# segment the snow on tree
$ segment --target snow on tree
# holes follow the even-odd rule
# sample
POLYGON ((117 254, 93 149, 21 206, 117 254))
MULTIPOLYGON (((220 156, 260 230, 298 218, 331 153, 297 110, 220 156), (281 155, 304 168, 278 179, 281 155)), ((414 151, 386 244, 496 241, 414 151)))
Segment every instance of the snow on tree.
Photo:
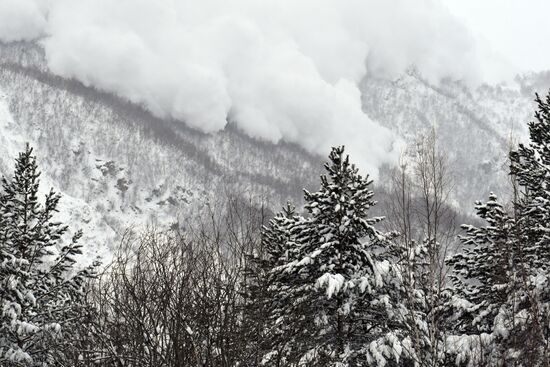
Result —
POLYGON ((461 225, 467 233, 459 237, 463 245, 463 250, 447 259, 447 264, 453 268, 450 278, 455 286, 455 296, 465 300, 472 304, 469 310, 465 310, 454 326, 458 330, 468 332, 490 332, 493 328, 493 320, 501 305, 506 302, 509 289, 512 285, 509 281, 513 278, 514 262, 514 256, 516 252, 516 244, 513 237, 514 221, 509 216, 495 195, 491 193, 486 203, 477 202, 476 209, 478 216, 487 222, 487 226, 479 227, 471 225, 461 225))
POLYGON ((82 234, 78 231, 68 242, 63 239, 68 230, 67 226, 53 219, 61 196, 52 190, 46 195, 42 204, 39 200, 38 195, 40 174, 37 170, 36 158, 32 154, 32 149, 27 145, 26 150, 16 158, 15 172, 11 180, 2 177, 2 189, 0 196, 0 364, 4 366, 42 366, 55 365, 64 359, 71 350, 71 334, 78 323, 79 309, 83 295, 82 290, 85 280, 90 277, 93 267, 78 271, 74 269, 77 255, 81 253, 81 246, 78 241, 82 234))
POLYGON ((275 291, 279 285, 284 286, 279 279, 271 274, 270 270, 288 262, 290 247, 293 243, 291 229, 301 218, 296 214, 295 207, 288 203, 281 212, 276 214, 262 230, 261 248, 249 256, 244 276, 244 290, 243 321, 244 338, 249 341, 247 347, 247 354, 243 357, 243 361, 251 365, 271 365, 278 366, 288 363, 296 357, 296 347, 299 342, 288 329, 284 330, 284 327, 291 323, 287 321, 294 316, 287 313, 279 314, 278 312, 284 308, 283 300, 277 297, 275 291), (286 323, 281 321, 286 318, 286 323))
POLYGON ((411 347, 409 338, 404 337, 401 315, 406 312, 400 300, 402 283, 399 271, 393 262, 394 256, 391 252, 393 233, 382 233, 374 227, 382 218, 368 216, 368 212, 375 203, 370 186, 372 181, 360 175, 358 169, 349 162, 349 157, 344 155, 344 147, 333 148, 326 166, 327 174, 321 176, 321 188, 316 192, 305 191, 305 208, 310 216, 296 220, 285 230, 290 235, 284 244, 279 237, 268 236, 268 247, 285 247, 284 260, 281 265, 276 265, 269 271, 270 287, 277 304, 272 313, 284 333, 293 332, 287 337, 297 343, 293 347, 299 351, 300 359, 292 361, 292 365, 347 366, 388 365, 405 359, 411 347))
POLYGON ((442 355, 442 346, 444 340, 440 340, 443 329, 435 336, 431 331, 436 325, 434 320, 442 312, 436 307, 432 307, 429 301, 429 296, 431 283, 427 279, 430 273, 429 239, 419 242, 414 241, 402 242, 396 241, 392 242, 392 251, 396 266, 402 278, 402 286, 401 297, 403 305, 400 316, 410 343, 409 347, 406 352, 411 366, 439 366, 442 355))
POLYGON ((403 318, 412 341, 414 363, 419 366, 439 366, 445 354, 445 320, 444 305, 449 293, 446 291, 447 275, 447 267, 444 262, 445 254, 455 246, 456 239, 454 226, 455 214, 451 202, 452 179, 447 158, 444 152, 438 148, 435 130, 431 130, 419 134, 414 144, 409 147, 409 153, 401 157, 398 166, 390 169, 388 189, 383 205, 390 218, 384 222, 386 228, 396 231, 400 234, 393 242, 396 261, 403 275, 404 301, 407 311, 403 318))
POLYGON ((511 173, 516 180, 520 187, 515 203, 515 207, 517 226, 516 235, 520 245, 517 264, 522 282, 522 289, 524 293, 520 299, 521 309, 525 314, 515 334, 523 336, 520 358, 532 365, 546 365, 550 359, 550 292, 549 288, 550 280, 549 268, 550 260, 550 93, 543 101, 537 93, 536 100, 538 108, 535 114, 535 120, 529 123, 529 145, 520 144, 517 150, 510 154, 511 164, 511 173))
POLYGON ((535 121, 529 123, 530 144, 520 144, 517 150, 510 153, 510 172, 516 185, 513 216, 508 214, 492 194, 487 203, 477 205, 478 216, 487 222, 486 227, 463 226, 467 233, 461 238, 465 248, 447 261, 452 268, 451 279, 454 285, 454 297, 448 305, 451 315, 449 322, 452 334, 447 340, 455 364, 468 366, 489 365, 547 366, 550 359, 550 279, 549 275, 550 249, 550 94, 544 101, 537 95, 538 110, 535 114, 535 121))
POLYGON ((518 149, 510 154, 511 162, 511 173, 516 179, 522 189, 517 200, 518 221, 522 228, 523 251, 533 267, 541 268, 547 268, 550 257, 550 224, 549 220, 550 216, 550 93, 544 101, 537 95, 538 110, 535 114, 535 120, 529 123, 529 131, 530 141, 529 145, 520 144, 518 149))
POLYGON ((449 339, 451 359, 471 365, 495 365, 510 358, 506 354, 510 330, 514 324, 514 309, 510 305, 516 294, 516 277, 517 242, 514 236, 515 222, 507 213, 493 192, 486 203, 476 202, 477 215, 488 224, 482 227, 462 225, 465 234, 460 236, 463 247, 461 251, 448 258, 446 262, 452 270, 449 277, 454 287, 454 293, 447 305, 450 316, 449 322, 452 335, 449 339))

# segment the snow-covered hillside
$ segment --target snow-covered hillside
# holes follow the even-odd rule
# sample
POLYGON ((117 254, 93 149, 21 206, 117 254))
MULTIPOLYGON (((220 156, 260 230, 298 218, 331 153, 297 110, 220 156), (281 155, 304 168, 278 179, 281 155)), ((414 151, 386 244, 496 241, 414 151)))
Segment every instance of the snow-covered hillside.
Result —
POLYGON ((180 225, 203 210, 214 197, 222 195, 238 195, 247 200, 251 197, 259 201, 269 200, 274 207, 289 199, 300 200, 301 188, 316 180, 317 173, 321 170, 318 159, 307 154, 298 147, 284 144, 276 145, 255 141, 230 128, 217 134, 207 135, 187 128, 181 124, 155 118, 142 108, 74 82, 55 77, 45 71, 41 59, 41 50, 34 45, 21 43, 1 46, 0 87, 2 91, 2 113, 0 120, 0 174, 7 175, 13 170, 13 159, 28 140, 36 149, 44 186, 52 186, 64 195, 62 210, 84 229, 89 246, 94 251, 105 251, 128 228, 149 224, 180 225))
POLYGON ((543 76, 534 75, 513 88, 502 86, 482 86, 473 90, 459 83, 446 81, 437 86, 429 83, 416 73, 412 71, 395 80, 388 80, 373 78, 364 79, 361 86, 362 90, 363 107, 369 116, 395 131, 408 142, 413 142, 417 134, 428 131, 434 126, 438 140, 438 148, 448 156, 455 182, 454 192, 458 205, 467 210, 473 208, 474 201, 485 198, 492 190, 501 197, 509 194, 507 175, 508 169, 508 151, 519 142, 527 140, 527 124, 533 117, 535 106, 535 91, 546 93, 543 87, 544 83, 536 84, 543 76))
MULTIPOLYGON (((70 228, 71 233, 84 227, 85 231, 83 240, 88 244, 85 248, 84 260, 83 264, 87 264, 97 258, 105 258, 109 256, 109 247, 104 245, 116 238, 116 231, 106 223, 101 212, 96 210, 91 204, 78 195, 72 196, 59 188, 59 182, 50 174, 55 171, 52 166, 42 170, 40 192, 44 197, 51 188, 57 191, 63 191, 63 199, 60 205, 60 211, 56 219, 68 223, 78 223, 70 228)), ((9 110, 9 95, 0 89, 0 145, 1 149, 0 172, 6 176, 11 176, 14 168, 14 159, 24 148, 26 143, 36 145, 32 139, 14 119, 9 110)))
MULTIPOLYGON (((276 145, 251 139, 230 126, 216 134, 204 134, 191 129, 178 122, 157 119, 141 107, 73 81, 61 79, 47 72, 41 47, 28 43, 0 44, 0 87, 2 94, 0 105, 0 174, 9 174, 13 166, 13 159, 28 140, 35 147, 45 186, 52 186, 64 195, 62 210, 70 216, 72 223, 78 223, 84 227, 91 252, 107 252, 113 241, 129 227, 153 223, 180 225, 199 212, 218 195, 228 193, 268 200, 273 207, 278 207, 288 199, 300 200, 302 187, 315 187, 323 158, 314 156, 294 145, 282 143, 276 145)), ((525 136, 525 125, 533 111, 533 90, 543 85, 536 76, 523 80, 523 88, 483 87, 472 91, 460 84, 447 82, 435 87, 412 71, 397 80, 367 78, 362 82, 363 106, 369 117, 380 122, 408 141, 412 141, 415 134, 436 125, 441 149, 447 150, 456 178, 456 200, 463 208, 470 209, 472 200, 483 198, 488 191, 505 192, 506 154, 512 137, 517 140, 525 136)))

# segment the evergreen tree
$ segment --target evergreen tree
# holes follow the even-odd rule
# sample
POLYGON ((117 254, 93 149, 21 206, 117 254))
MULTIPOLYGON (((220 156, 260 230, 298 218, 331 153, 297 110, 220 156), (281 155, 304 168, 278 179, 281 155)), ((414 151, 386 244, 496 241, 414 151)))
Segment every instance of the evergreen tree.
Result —
POLYGON ((245 270, 244 319, 244 339, 249 341, 247 347, 247 354, 244 359, 248 365, 254 365, 283 366, 289 363, 293 358, 291 345, 296 345, 296 341, 292 342, 293 338, 287 339, 288 335, 281 330, 281 318, 289 315, 279 315, 276 311, 282 308, 280 302, 273 290, 277 288, 276 283, 278 279, 272 279, 270 270, 284 264, 288 261, 289 244, 292 243, 291 228, 299 218, 296 214, 295 207, 288 203, 281 212, 276 214, 262 230, 261 249, 249 256, 245 270))
POLYGON ((486 204, 477 201, 476 209, 477 215, 488 224, 482 228, 471 225, 463 225, 466 234, 459 237, 463 245, 463 250, 447 259, 447 264, 453 268, 450 278, 455 287, 455 295, 471 304, 470 311, 457 320, 456 329, 465 332, 490 332, 493 328, 493 320, 501 305, 506 302, 510 289, 513 285, 510 281, 514 276, 515 242, 513 236, 514 223, 492 192, 486 204))
POLYGON ((546 270, 549 266, 550 252, 550 154, 550 93, 543 102, 538 93, 535 98, 539 108, 535 114, 535 120, 529 123, 529 133, 530 141, 529 145, 520 144, 518 149, 510 154, 511 162, 511 173, 516 179, 522 190, 516 201, 516 209, 521 230, 522 244, 522 251, 533 268, 541 268, 546 270))
POLYGON ((514 215, 510 217, 492 194, 486 204, 477 206, 478 215, 488 223, 486 227, 464 226, 466 233, 461 239, 465 249, 449 259, 448 263, 452 268, 451 279, 454 285, 454 298, 448 305, 451 312, 450 321, 454 335, 450 338, 456 355, 455 361, 469 366, 484 365, 548 366, 550 359, 550 273, 550 94, 544 101, 537 95, 538 110, 535 114, 535 120, 529 123, 530 144, 522 144, 510 154, 510 173, 518 185, 514 201, 514 215))
POLYGON ((517 181, 521 189, 515 202, 515 208, 517 225, 516 233, 519 243, 517 267, 522 284, 523 294, 521 298, 521 307, 526 314, 516 333, 523 336, 521 357, 533 365, 548 365, 550 360, 550 287, 550 200, 550 93, 543 101, 537 93, 536 98, 538 109, 535 114, 535 120, 529 123, 529 145, 520 144, 517 150, 510 154, 511 164, 511 173, 517 181))
MULTIPOLYGON (((330 162, 325 165, 328 175, 321 175, 321 190, 312 193, 305 191, 305 207, 310 217, 299 219, 288 229, 291 239, 286 245, 288 256, 284 264, 271 268, 269 277, 274 282, 270 285, 278 305, 272 312, 283 326, 283 332, 293 330, 293 337, 287 338, 298 343, 301 359, 297 362, 313 366, 355 366, 382 365, 391 361, 395 363, 406 356, 405 350, 410 350, 410 339, 404 339, 400 316, 404 306, 400 303, 401 283, 397 267, 392 264, 391 242, 392 234, 382 233, 373 226, 383 218, 367 216, 369 209, 375 204, 370 186, 372 181, 360 175, 357 168, 350 163, 343 147, 334 148, 329 156, 330 162), (295 315, 289 318, 284 315, 295 315)), ((275 238, 270 246, 275 247, 280 239, 275 238)))
POLYGON ((81 245, 77 242, 83 233, 77 232, 68 242, 63 239, 68 230, 67 226, 54 220, 60 198, 59 194, 51 191, 46 195, 43 204, 38 199, 40 173, 37 170, 36 158, 32 154, 32 149, 28 146, 16 159, 15 172, 12 180, 2 179, 2 192, 0 192, 0 302, 1 306, 0 319, 0 363, 4 366, 14 365, 37 366, 60 365, 69 358, 72 351, 71 346, 75 336, 70 334, 78 323, 84 283, 92 274, 93 267, 75 271, 74 266, 76 262, 75 256, 81 253, 81 245))
POLYGON ((409 348, 406 352, 410 366, 440 366, 440 348, 443 340, 437 340, 438 346, 431 342, 435 338, 430 333, 433 322, 432 314, 437 313, 439 316, 440 310, 431 309, 428 295, 431 284, 428 280, 430 271, 430 261, 428 247, 429 240, 418 242, 413 240, 406 242, 393 241, 392 250, 399 273, 402 274, 402 292, 403 306, 400 316, 406 333, 411 341, 409 348))
POLYGON ((476 202, 477 215, 488 224, 482 227, 467 225, 461 227, 467 232, 459 237, 463 245, 462 250, 446 260, 451 269, 450 279, 454 287, 454 296, 447 304, 450 315, 450 323, 455 343, 469 339, 468 352, 462 343, 460 352, 463 360, 472 365, 484 364, 497 365, 508 358, 506 354, 509 336, 514 324, 514 308, 509 304, 514 302, 516 279, 517 240, 514 236, 515 222, 507 213, 492 192, 487 203, 476 202))

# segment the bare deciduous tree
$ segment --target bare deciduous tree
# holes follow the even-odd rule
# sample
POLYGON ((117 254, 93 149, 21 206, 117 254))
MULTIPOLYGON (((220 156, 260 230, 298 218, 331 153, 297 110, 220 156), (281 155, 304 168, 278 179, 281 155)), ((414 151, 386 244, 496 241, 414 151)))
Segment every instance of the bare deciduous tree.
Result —
POLYGON ((406 296, 410 312, 407 316, 414 348, 417 352, 417 362, 424 366, 437 366, 444 344, 442 308, 447 272, 444 259, 456 242, 456 213, 451 204, 451 194, 453 187, 453 177, 450 171, 447 157, 438 149, 435 128, 424 135, 420 135, 415 142, 401 158, 398 166, 392 169, 390 176, 391 180, 388 198, 385 204, 388 218, 386 225, 388 229, 399 232, 400 236, 397 240, 402 249, 401 263, 408 289, 406 296), (417 289, 423 293, 423 300, 419 300, 417 289))
POLYGON ((260 228, 263 221, 264 211, 237 197, 229 197, 221 209, 210 207, 205 216, 188 225, 184 232, 166 231, 150 228, 138 236, 129 232, 125 235, 111 264, 99 278, 90 302, 97 308, 96 320, 88 326, 90 332, 94 333, 95 343, 81 361, 80 365, 130 366, 236 366, 247 343, 241 338, 242 328, 241 306, 242 302, 241 286, 245 255, 258 245, 260 228))

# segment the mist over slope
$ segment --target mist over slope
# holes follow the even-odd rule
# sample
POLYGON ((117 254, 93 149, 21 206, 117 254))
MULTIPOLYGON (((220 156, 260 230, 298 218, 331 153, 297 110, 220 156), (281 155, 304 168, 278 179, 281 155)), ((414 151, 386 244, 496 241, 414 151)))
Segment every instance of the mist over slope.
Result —
POLYGON ((349 152, 355 155, 363 168, 376 176, 379 165, 396 161, 401 145, 397 135, 362 110, 359 83, 365 76, 395 78, 414 65, 424 77, 436 85, 443 77, 473 83, 501 77, 507 72, 501 63, 491 63, 463 25, 439 1, 369 0, 339 1, 335 0, 269 1, 239 0, 230 2, 217 0, 196 1, 150 0, 85 0, 71 1, 9 0, 6 9, 0 9, 0 39, 8 42, 20 40, 38 40, 43 45, 46 65, 53 74, 76 80, 143 106, 158 118, 182 121, 188 126, 206 133, 221 131, 230 123, 249 136, 275 143, 281 140, 298 144, 313 154, 324 154, 330 147, 345 141, 349 152))
MULTIPOLYGON (((433 127, 436 133, 438 150, 447 156, 454 182, 453 193, 457 206, 466 211, 472 211, 475 200, 483 200, 492 191, 505 200, 511 193, 510 181, 508 177, 508 152, 520 142, 527 142, 527 123, 532 120, 535 106, 534 100, 535 92, 544 93, 550 84, 544 82, 547 78, 545 73, 519 77, 515 86, 497 85, 484 85, 474 88, 470 88, 459 82, 445 81, 435 85, 423 78, 418 72, 412 70, 397 78, 390 80, 382 78, 365 78, 361 83, 363 107, 367 114, 384 126, 389 128, 409 144, 409 149, 414 150, 414 143, 417 136, 428 133, 433 127)), ((400 153, 404 156, 411 153, 405 150, 400 153)), ((388 178, 381 177, 382 182, 388 178)))
POLYGON ((246 201, 252 196, 256 203, 269 200, 271 207, 280 206, 286 199, 299 200, 302 188, 315 180, 320 168, 319 159, 308 154, 301 148, 287 144, 274 145, 255 141, 230 127, 216 134, 206 134, 186 127, 180 123, 155 117, 141 107, 133 105, 116 97, 85 86, 78 82, 63 79, 45 71, 42 49, 33 44, 20 43, 1 46, 0 87, 3 97, 2 107, 5 113, 2 117, 0 136, 11 144, 0 144, 0 174, 10 174, 13 168, 13 159, 28 140, 35 147, 46 186, 53 186, 70 200, 75 198, 79 200, 77 207, 70 212, 71 221, 83 225, 91 248, 104 248, 121 236, 127 228, 154 223, 184 227, 185 222, 208 210, 217 210, 214 198, 229 195, 241 196, 246 201))

